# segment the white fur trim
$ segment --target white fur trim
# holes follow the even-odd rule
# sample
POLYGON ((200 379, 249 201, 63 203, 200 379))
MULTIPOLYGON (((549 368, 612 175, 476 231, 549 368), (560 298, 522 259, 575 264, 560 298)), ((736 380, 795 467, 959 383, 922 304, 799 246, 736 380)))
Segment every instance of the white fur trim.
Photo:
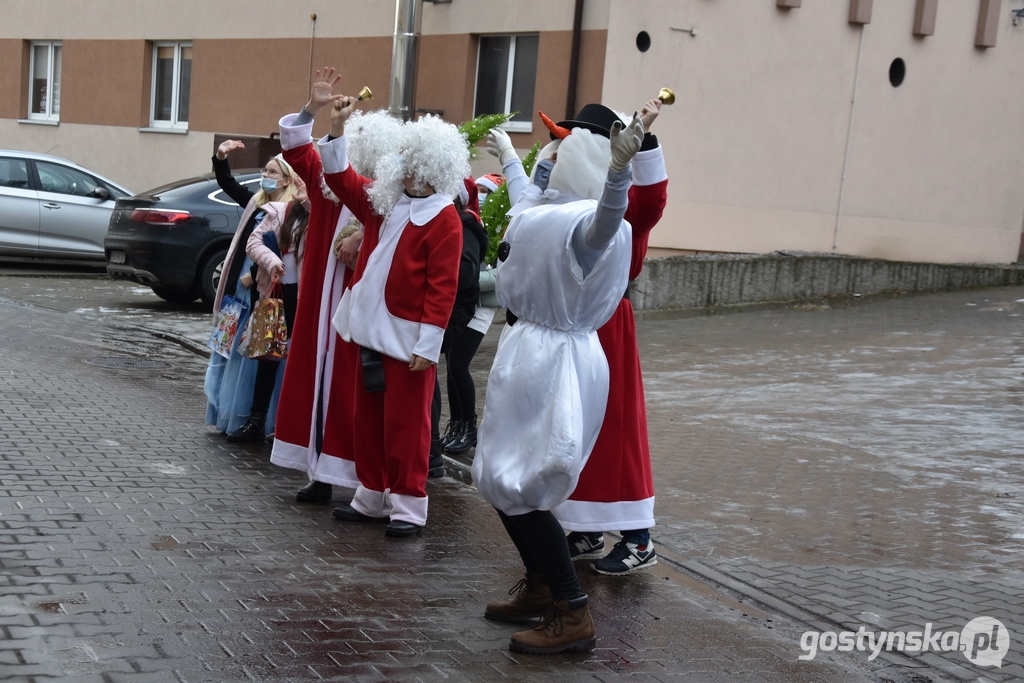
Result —
POLYGON ((633 176, 633 184, 639 186, 653 185, 668 179, 662 149, 660 145, 654 149, 638 152, 632 160, 633 176))
POLYGON ((343 136, 329 140, 329 136, 325 136, 318 141, 318 146, 323 165, 323 170, 325 174, 339 173, 348 168, 347 149, 347 139, 343 136))
POLYGON ((312 141, 312 134, 313 122, 301 125, 294 125, 294 121, 298 114, 287 114, 279 120, 279 125, 281 145, 282 150, 286 150, 298 148, 312 141))
POLYGON ((551 510, 565 530, 584 532, 617 531, 640 529, 649 529, 655 525, 654 508, 655 496, 646 499, 634 501, 604 502, 579 501, 568 499, 551 510))

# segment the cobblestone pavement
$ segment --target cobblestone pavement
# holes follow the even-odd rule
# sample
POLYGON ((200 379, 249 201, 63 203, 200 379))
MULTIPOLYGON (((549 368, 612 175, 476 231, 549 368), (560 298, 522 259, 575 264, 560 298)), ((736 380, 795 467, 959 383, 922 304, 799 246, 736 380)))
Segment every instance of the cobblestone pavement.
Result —
MULTIPOLYGON (((639 321, 658 491, 657 567, 627 578, 602 577, 579 566, 599 626, 599 649, 590 656, 523 657, 507 651, 511 628, 482 619, 482 604, 501 597, 521 571, 493 512, 465 482, 465 462, 450 462, 451 477, 430 482, 430 520, 422 538, 385 540, 380 529, 335 522, 328 507, 297 506, 292 497, 303 476, 268 464, 268 445, 233 446, 203 425, 203 359, 184 346, 119 322, 116 314, 57 300, 45 305, 12 279, 0 278, 0 376, 0 432, 5 446, 0 464, 0 679, 102 681, 481 680, 822 681, 1020 680, 1024 675, 1021 539, 1024 535, 1022 429, 1024 287, 830 304, 755 308, 723 315, 648 315, 639 321), (823 651, 810 661, 798 660, 804 631, 955 631, 979 615, 999 619, 1013 635, 1001 668, 974 666, 961 651, 915 654, 823 651)), ((477 371, 482 386, 497 328, 482 346, 477 371)), ((77 292, 71 279, 55 288, 77 292)))

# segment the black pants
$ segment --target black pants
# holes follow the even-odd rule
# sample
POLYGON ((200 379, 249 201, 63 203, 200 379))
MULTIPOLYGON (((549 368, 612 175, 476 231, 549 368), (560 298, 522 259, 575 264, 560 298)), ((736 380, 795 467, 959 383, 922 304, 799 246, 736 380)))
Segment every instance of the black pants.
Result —
MULTIPOLYGON (((446 340, 441 352, 446 361, 446 383, 449 406, 450 419, 454 421, 475 422, 477 418, 475 385, 470 370, 470 365, 482 341, 484 335, 478 331, 467 328, 460 333, 446 340)), ((439 438, 441 407, 441 392, 439 378, 436 377, 432 407, 432 438, 439 438)))
POLYGON ((509 516, 499 510, 498 514, 508 534, 519 552, 527 572, 542 574, 551 590, 554 601, 569 600, 583 595, 575 568, 569 554, 568 544, 562 526, 550 511, 534 511, 521 515, 509 516))
MULTIPOLYGON (((259 360, 255 381, 253 400, 250 415, 265 417, 268 412, 274 389, 280 361, 276 360, 259 360)), ((282 296, 284 304, 288 338, 290 339, 294 324, 298 285, 294 283, 282 285, 282 296)), ((255 300, 252 305, 255 309, 255 300)))

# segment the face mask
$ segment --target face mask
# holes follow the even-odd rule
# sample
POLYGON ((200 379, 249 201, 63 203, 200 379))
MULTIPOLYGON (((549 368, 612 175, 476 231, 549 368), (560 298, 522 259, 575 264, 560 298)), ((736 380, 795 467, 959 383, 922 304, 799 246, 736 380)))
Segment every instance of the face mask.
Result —
POLYGON ((545 159, 537 163, 534 173, 534 184, 542 190, 546 190, 548 185, 554 162, 549 159, 545 159))
POLYGON ((278 189, 278 183, 277 179, 268 177, 262 177, 260 182, 260 186, 263 191, 269 194, 272 193, 278 189))
POLYGON ((478 202, 481 207, 483 206, 489 193, 484 191, 478 191, 478 202))

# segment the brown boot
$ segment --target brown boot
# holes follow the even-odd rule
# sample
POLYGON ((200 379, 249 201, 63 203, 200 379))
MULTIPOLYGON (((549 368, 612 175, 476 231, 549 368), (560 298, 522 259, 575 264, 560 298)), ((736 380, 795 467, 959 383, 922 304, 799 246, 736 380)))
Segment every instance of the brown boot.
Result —
POLYGON ((511 637, 510 650, 528 654, 552 654, 566 652, 591 652, 596 646, 595 628, 588 607, 588 597, 584 595, 574 599, 555 602, 550 612, 545 616, 545 620, 531 630, 516 633, 511 637))
POLYGON ((498 603, 488 603, 485 609, 485 618, 496 621, 512 623, 520 623, 534 620, 544 615, 553 606, 553 599, 550 589, 543 579, 542 574, 528 573, 525 578, 520 580, 508 593, 514 597, 510 602, 498 603))

